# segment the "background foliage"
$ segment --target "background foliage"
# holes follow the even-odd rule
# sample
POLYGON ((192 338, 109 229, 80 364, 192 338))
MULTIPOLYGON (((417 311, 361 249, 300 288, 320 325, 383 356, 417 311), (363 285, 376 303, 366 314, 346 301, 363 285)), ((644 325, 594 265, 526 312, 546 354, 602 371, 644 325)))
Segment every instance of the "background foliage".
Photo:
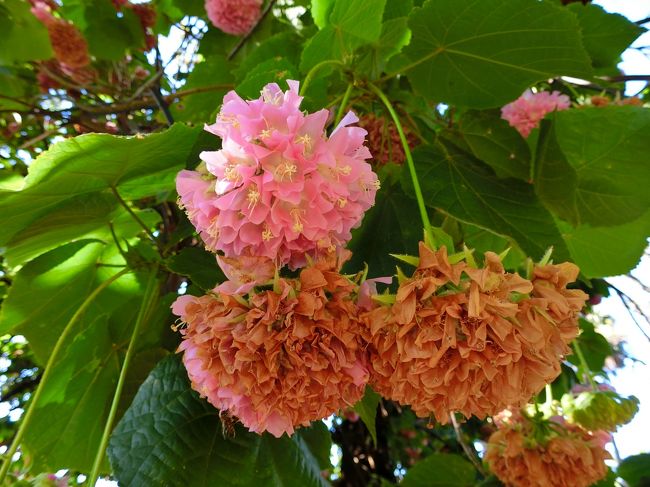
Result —
MULTIPOLYGON (((24 0, 0 0, 0 132, 1 298, 0 321, 3 361, 2 398, 13 411, 1 421, 0 440, 7 446, 16 432, 16 419, 40 382, 46 364, 50 370, 21 441, 21 460, 13 465, 7 485, 28 484, 42 472, 89 473, 101 444, 105 422, 115 414, 111 439, 98 470, 125 485, 389 485, 402 479, 403 486, 499 484, 475 469, 461 448, 487 439, 493 426, 472 418, 460 428, 432 425, 369 391, 355 409, 362 421, 349 411, 286 439, 255 435, 227 422, 192 390, 175 351, 179 341, 168 306, 179 292, 204 293, 224 278, 211 255, 204 251, 185 216, 175 205, 174 177, 181 168, 195 168, 200 150, 215 148, 218 140, 202 131, 202 123, 211 122, 227 89, 254 98, 265 83, 301 79, 306 86, 305 108, 348 108, 388 120, 388 114, 367 83, 374 82, 388 95, 413 140, 415 162, 431 220, 449 234, 455 245, 500 252, 510 247, 506 265, 520 269, 528 256, 538 261, 550 246, 555 260, 574 260, 582 270, 579 284, 596 302, 610 291, 605 277, 630 272, 643 254, 650 231, 650 164, 650 110, 644 106, 648 88, 627 104, 623 95, 625 76, 615 68, 621 54, 645 29, 595 5, 553 0, 273 0, 255 31, 239 40, 208 26, 202 0, 155 0, 149 5, 157 12, 153 33, 164 36, 152 50, 145 47, 146 34, 133 10, 117 12, 110 0, 60 1, 59 15, 73 22, 87 40, 96 77, 86 82, 56 71, 48 62, 53 54, 47 32, 24 0), (570 96, 575 108, 549 116, 527 141, 500 118, 499 108, 530 87, 558 90, 570 96), (112 413, 111 406, 121 372, 128 361, 123 391, 112 413), (152 267, 156 292, 148 292, 152 267), (336 463, 330 457, 332 444, 339 450, 336 463), (608 99, 607 107, 595 102, 594 96, 608 99), (55 83, 44 87, 42 73, 55 83)), ((392 162, 378 169, 383 186, 350 245, 356 256, 348 266, 357 271, 367 262, 372 277, 393 274, 395 263, 387 255, 413 253, 422 232, 408 172, 392 162)), ((592 373, 605 376, 606 357, 622 357, 599 332, 597 314, 587 314, 579 340, 592 373)), ((597 485, 612 485, 617 474, 631 487, 647 485, 648 454, 625 459, 611 478, 597 485)), ((571 357, 552 389, 557 399, 585 373, 571 357)))

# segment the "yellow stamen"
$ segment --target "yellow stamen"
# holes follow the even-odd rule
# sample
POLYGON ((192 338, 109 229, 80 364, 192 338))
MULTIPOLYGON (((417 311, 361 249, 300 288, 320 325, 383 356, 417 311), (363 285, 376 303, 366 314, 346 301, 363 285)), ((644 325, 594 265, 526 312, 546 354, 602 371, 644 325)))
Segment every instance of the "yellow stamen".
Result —
POLYGON ((248 206, 249 209, 254 208, 257 203, 258 203, 260 196, 260 194, 256 186, 251 188, 250 187, 247 195, 247 199, 249 203, 248 206))

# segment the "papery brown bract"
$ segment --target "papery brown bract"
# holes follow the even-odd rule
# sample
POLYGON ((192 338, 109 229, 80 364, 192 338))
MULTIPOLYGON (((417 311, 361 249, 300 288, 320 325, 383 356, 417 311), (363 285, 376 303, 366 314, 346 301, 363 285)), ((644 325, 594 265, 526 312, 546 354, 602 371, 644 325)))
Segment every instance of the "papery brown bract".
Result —
POLYGON ((493 473, 509 487, 588 487, 607 475, 606 459, 611 457, 605 449, 601 438, 577 427, 552 420, 548 422, 549 428, 548 436, 540 440, 533 435, 533 426, 529 419, 516 415, 509 421, 499 423, 499 429, 489 438, 485 459, 493 473))
POLYGON ((218 409, 227 410, 253 432, 267 431, 277 437, 285 433, 292 435, 294 428, 328 416, 355 403, 362 397, 368 378, 365 355, 360 338, 357 306, 352 300, 357 287, 326 262, 302 269, 299 279, 278 279, 275 290, 252 291, 247 298, 222 293, 200 297, 181 296, 174 305, 174 311, 187 325, 182 331, 184 338, 179 350, 185 351, 183 359, 194 388, 207 398, 218 409))
POLYGON ((485 267, 476 269, 462 262, 450 264, 444 247, 435 252, 420 243, 420 263, 413 276, 401 282, 393 307, 380 306, 364 315, 371 367, 371 385, 381 394, 402 404, 409 404, 420 417, 434 416, 441 424, 449 421, 449 411, 457 411, 469 416, 485 417, 512 405, 522 405, 559 375, 561 359, 570 351, 566 344, 577 335, 577 314, 587 297, 581 291, 565 290, 566 284, 573 274, 566 265, 539 267, 532 282, 516 274, 505 272, 497 255, 487 252, 485 267), (523 295, 525 299, 516 302, 515 297, 523 295))

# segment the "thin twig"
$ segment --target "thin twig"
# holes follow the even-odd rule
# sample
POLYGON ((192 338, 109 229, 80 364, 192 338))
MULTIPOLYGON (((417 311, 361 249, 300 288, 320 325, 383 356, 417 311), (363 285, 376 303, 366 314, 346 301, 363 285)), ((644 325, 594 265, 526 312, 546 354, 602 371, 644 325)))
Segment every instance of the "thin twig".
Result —
POLYGON ((155 238, 147 225, 140 218, 130 207, 126 202, 119 194, 118 190, 114 186, 110 186, 112 191, 118 201, 127 211, 132 217, 141 227, 145 232, 149 238, 158 247, 158 242, 155 238))
POLYGON ((632 320, 635 324, 641 333, 650 341, 650 337, 643 328, 636 318, 629 305, 632 304, 648 322, 648 317, 643 313, 635 302, 624 293, 617 288, 608 283, 611 288, 616 292, 619 298, 626 309, 632 320))
POLYGON ((162 77, 164 71, 158 71, 138 88, 131 97, 126 100, 127 103, 138 99, 148 88, 162 77))
POLYGON ((162 96, 158 87, 151 87, 150 92, 153 96, 159 109, 160 109, 164 116, 166 120, 168 125, 171 126, 174 122, 173 116, 170 111, 167 103, 162 96))
POLYGON ((233 48, 230 52, 227 57, 228 60, 232 60, 237 53, 244 45, 253 33, 266 17, 272 9, 277 0, 269 0, 269 2, 256 23, 239 41, 233 48))
POLYGON ((638 25, 642 25, 650 22, 650 17, 647 17, 643 19, 635 22, 638 25))
MULTIPOLYGON (((87 105, 77 105, 78 109, 84 112, 96 115, 107 114, 111 114, 123 112, 128 112, 140 109, 149 108, 154 108, 158 106, 155 99, 152 97, 127 103, 118 103, 105 106, 87 105)), ((163 96, 163 100, 167 103, 172 103, 184 97, 196 94, 234 88, 233 84, 229 83, 227 84, 219 84, 200 87, 177 92, 172 94, 163 96)))
POLYGON ((485 472, 476 455, 476 452, 467 444, 462 436, 462 432, 461 428, 456 419, 454 412, 450 412, 449 414, 455 433, 457 440, 461 446, 465 454, 477 470, 483 475, 485 475, 485 472))

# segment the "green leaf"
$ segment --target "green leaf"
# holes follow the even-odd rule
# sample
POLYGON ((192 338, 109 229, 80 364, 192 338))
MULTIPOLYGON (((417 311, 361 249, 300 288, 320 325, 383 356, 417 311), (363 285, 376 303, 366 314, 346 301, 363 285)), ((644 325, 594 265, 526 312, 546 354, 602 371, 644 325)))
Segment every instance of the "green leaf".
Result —
POLYGON ((344 60, 358 47, 378 40, 381 34, 383 13, 386 0, 336 0, 331 12, 328 24, 313 36, 308 42, 303 51, 300 68, 304 73, 323 60, 333 59, 344 60))
POLYGON ((2 32, 0 39, 0 65, 7 65, 17 62, 48 59, 53 56, 47 29, 30 11, 30 3, 22 0, 3 0, 0 4, 0 28, 2 32))
POLYGON ((384 70, 387 62, 410 42, 410 31, 408 28, 406 17, 401 17, 388 20, 383 23, 380 38, 363 49, 356 66, 357 71, 369 73, 371 78, 377 78, 384 70))
MULTIPOLYGON (((107 243, 113 242, 108 222, 112 222, 115 233, 119 240, 133 238, 142 232, 142 228, 124 208, 119 206, 113 195, 96 193, 74 197, 51 210, 47 215, 38 218, 27 227, 19 232, 7 243, 6 262, 11 267, 23 264, 37 256, 58 246, 63 242, 70 242, 87 239, 97 239, 107 243)), ((160 216, 154 210, 134 211, 150 229, 160 220, 160 216)))
POLYGON ((479 256, 490 250, 498 254, 510 249, 508 253, 502 262, 506 269, 515 270, 521 267, 526 259, 526 255, 521 251, 515 242, 489 231, 476 226, 463 224, 462 226, 463 234, 463 240, 466 246, 471 249, 475 249, 474 256, 479 256))
POLYGON ((418 242, 422 239, 423 229, 416 203, 405 194, 400 185, 399 179, 401 168, 394 165, 389 165, 382 169, 379 174, 383 187, 377 192, 375 204, 365 215, 361 227, 353 231, 353 237, 348 247, 353 253, 353 257, 346 267, 351 272, 356 272, 363 268, 364 262, 368 264, 370 277, 390 276, 395 273, 395 262, 389 255, 390 253, 416 255, 418 251, 418 242))
POLYGON ((643 216, 635 221, 612 227, 592 227, 587 224, 575 227, 563 222, 557 222, 573 260, 580 268, 582 274, 588 278, 605 277, 625 274, 636 267, 647 246, 647 238, 650 233, 650 212, 646 212, 643 216))
POLYGON ((237 426, 233 438, 224 439, 218 411, 191 389, 186 372, 178 356, 169 356, 154 369, 138 392, 130 407, 114 431, 110 441, 108 452, 115 476, 121 485, 164 485, 169 487, 195 485, 226 485, 284 487, 322 487, 326 485, 320 474, 320 467, 303 439, 298 435, 276 439, 267 434, 257 435, 237 426))
POLYGON ((189 277, 193 282, 202 288, 207 291, 212 289, 219 283, 224 281, 225 277, 218 265, 214 254, 207 251, 202 248, 194 247, 186 247, 167 261, 167 266, 172 272, 189 277))
MULTIPOLYGON (((576 339, 582 351, 590 371, 595 372, 601 372, 604 366, 605 360, 608 356, 612 355, 613 351, 612 347, 604 336, 595 331, 593 324, 586 320, 581 318, 579 321, 581 332, 578 338, 576 339)), ((575 353, 567 357, 568 361, 581 368, 581 365, 578 357, 575 353)))
POLYGON ((111 3, 100 0, 92 0, 86 7, 85 12, 86 26, 84 34, 88 42, 89 51, 98 58, 115 61, 121 60, 130 48, 144 47, 144 34, 138 17, 129 9, 123 8, 119 17, 117 11, 111 3))
POLYGON ((329 24, 329 17, 335 2, 335 0, 311 0, 311 14, 315 24, 321 29, 329 24))
MULTIPOLYGON (((182 121, 189 121, 201 124, 205 122, 213 122, 213 116, 220 106, 224 95, 229 90, 226 88, 211 90, 184 97, 181 102, 172 105, 171 110, 175 120, 182 121)), ((195 66, 188 76, 184 89, 205 89, 216 86, 229 84, 234 81, 226 57, 221 55, 213 55, 195 66)))
POLYGON ((306 428, 302 428, 297 432, 305 442, 317 461, 321 470, 328 470, 332 468, 330 457, 332 443, 331 434, 326 424, 321 420, 312 422, 310 427, 306 428))
POLYGON ((637 219, 646 212, 650 204, 650 193, 647 189, 647 183, 650 179, 650 165, 643 163, 643 154, 650 153, 650 139, 646 135, 650 128, 650 111, 640 107, 624 106, 613 106, 569 110, 556 113, 553 122, 544 121, 540 136, 536 161, 536 191, 545 204, 561 217, 576 226, 585 223, 595 226, 609 226, 623 224, 637 219))
POLYGON ((413 467, 409 469, 400 486, 407 487, 431 487, 435 486, 446 487, 469 487, 476 484, 476 472, 473 466, 469 462, 459 455, 438 453, 430 455, 417 463, 413 467))
POLYGON ((617 470, 617 474, 627 482, 630 487, 647 487, 650 483, 650 453, 642 453, 642 454, 631 456, 624 459, 620 464, 617 470))
MULTIPOLYGON (((523 251, 535 259, 539 259, 550 246, 554 246, 554 258, 559 261, 568 259, 568 251, 550 213, 537 200, 531 186, 514 179, 499 179, 490 170, 473 157, 443 139, 438 139, 434 146, 418 148, 413 154, 419 179, 423 191, 426 204, 465 223, 469 223, 502 236, 514 239, 523 251)), ((412 185, 408 173, 404 171, 402 181, 407 193, 412 195, 412 185)))
MULTIPOLYGON (((53 371, 37 404, 32 421, 26 431, 23 445, 36 471, 55 471, 62 468, 84 471, 90 471, 102 435, 129 340, 141 298, 137 298, 126 305, 128 311, 121 315, 119 320, 109 320, 109 315, 100 315, 79 325, 73 334, 74 338, 66 347, 64 354, 53 365, 53 371)), ((121 411, 126 410, 140 384, 164 353, 159 349, 146 350, 143 354, 141 345, 136 351, 128 377, 128 386, 123 392, 120 404, 121 411)), ((107 461, 101 471, 109 473, 107 461)))
POLYGON ((485 111, 471 110, 462 114, 456 127, 444 134, 460 147, 465 146, 477 159, 481 160, 490 166, 500 178, 512 177, 526 181, 530 180, 530 164, 531 154, 527 143, 514 128, 510 127, 506 121, 502 119, 498 110, 491 110, 485 111))
POLYGON ((271 59, 277 59, 284 58, 290 63, 295 66, 299 64, 301 49, 301 39, 294 32, 288 31, 284 31, 273 36, 265 40, 243 58, 240 65, 232 71, 240 81, 246 78, 247 74, 258 66, 258 65, 271 59))
POLYGON ((356 411, 368 430, 376 446, 377 443, 376 420, 379 403, 382 397, 374 391, 370 386, 366 386, 364 395, 358 403, 354 405, 354 410, 356 411))
POLYGON ((410 60, 408 76, 415 90, 433 101, 457 104, 475 108, 486 108, 500 106, 516 98, 533 83, 560 75, 567 75, 582 78, 590 75, 590 61, 581 43, 578 21, 572 13, 550 3, 526 0, 430 0, 410 14, 409 23, 412 33, 412 40, 405 53, 410 60))
POLYGON ((620 56, 631 43, 646 30, 621 15, 607 12, 600 6, 592 4, 573 3, 567 6, 577 17, 580 24, 584 46, 591 58, 593 66, 597 68, 609 67, 616 64, 620 56))
POLYGON ((103 134, 90 134, 64 140, 55 144, 47 151, 43 153, 31 164, 24 188, 20 191, 7 194, 0 201, 0 212, 3 216, 3 231, 0 237, 0 246, 5 246, 17 234, 39 219, 44 219, 63 204, 76 196, 98 192, 110 193, 109 188, 145 176, 152 177, 156 174, 167 174, 171 171, 178 171, 184 167, 187 159, 193 152, 195 142, 200 132, 200 128, 189 128, 178 124, 166 131, 144 137, 119 137, 103 134))
MULTIPOLYGON (((62 330, 85 299, 99 283, 119 270, 111 267, 98 267, 96 262, 115 263, 107 253, 104 244, 98 241, 84 240, 65 245, 50 251, 26 264, 16 275, 0 311, 0 334, 11 333, 24 335, 29 342, 39 363, 45 363, 62 330)), ((133 276, 124 275, 103 292, 92 311, 100 307, 103 313, 108 313, 139 288, 133 276)), ((93 314, 89 310, 88 317, 93 314)))
POLYGON ((283 58, 277 59, 270 59, 259 64, 249 72, 243 81, 238 85, 236 90, 239 95, 244 98, 258 98, 263 87, 269 83, 274 82, 284 87, 286 80, 297 79, 298 69, 287 60, 283 58))

